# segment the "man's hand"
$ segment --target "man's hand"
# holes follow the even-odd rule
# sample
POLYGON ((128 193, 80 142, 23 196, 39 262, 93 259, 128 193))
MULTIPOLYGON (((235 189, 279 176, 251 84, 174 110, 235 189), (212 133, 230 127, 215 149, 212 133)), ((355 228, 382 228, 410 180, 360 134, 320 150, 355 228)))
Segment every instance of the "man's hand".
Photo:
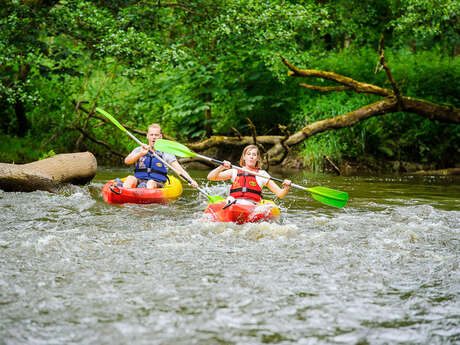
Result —
POLYGON ((150 146, 146 144, 142 144, 140 153, 142 157, 143 156, 146 155, 150 150, 150 146))

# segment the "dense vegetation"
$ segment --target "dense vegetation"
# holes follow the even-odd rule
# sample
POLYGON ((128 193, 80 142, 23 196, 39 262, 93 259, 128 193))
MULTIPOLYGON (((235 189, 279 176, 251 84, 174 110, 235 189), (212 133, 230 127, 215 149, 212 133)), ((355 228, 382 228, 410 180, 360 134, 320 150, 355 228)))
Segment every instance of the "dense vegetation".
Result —
MULTIPOLYGON (((236 0, 153 1, 17 0, 0 3, 0 115, 0 161, 17 163, 34 160, 54 153, 88 149, 107 163, 112 156, 107 148, 90 140, 77 129, 82 127, 87 135, 107 143, 115 151, 125 153, 135 145, 112 126, 74 111, 76 101, 89 101, 85 108, 90 109, 96 104, 109 111, 125 124, 142 129, 152 122, 160 122, 167 134, 185 142, 201 139, 212 134, 234 134, 232 127, 244 134, 250 134, 247 118, 255 125, 259 134, 277 134, 279 123, 294 131, 308 123, 342 114, 369 103, 373 96, 345 92, 324 94, 298 87, 299 80, 288 79, 280 54, 299 66, 334 71, 361 81, 389 87, 384 72, 375 73, 379 35, 385 35, 385 56, 397 83, 405 95, 459 107, 460 62, 457 57, 460 47, 459 2, 454 0, 373 0, 365 1, 333 0, 266 1, 236 0)), ((401 160, 430 163, 443 167, 455 164, 460 152, 460 126, 432 121, 412 114, 398 113, 370 119, 347 129, 326 132, 311 138, 299 150, 311 164, 316 165, 325 153, 334 160, 401 160)))

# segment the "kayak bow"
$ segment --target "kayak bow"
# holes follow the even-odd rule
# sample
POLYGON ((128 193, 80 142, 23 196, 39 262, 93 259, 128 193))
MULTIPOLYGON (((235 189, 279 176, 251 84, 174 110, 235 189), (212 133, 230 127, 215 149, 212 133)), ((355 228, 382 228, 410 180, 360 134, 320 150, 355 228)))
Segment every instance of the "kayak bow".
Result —
POLYGON ((210 203, 204 211, 205 218, 214 222, 233 222, 237 224, 252 223, 267 221, 275 221, 279 219, 280 215, 280 210, 273 201, 267 200, 262 200, 259 204, 245 203, 239 203, 237 198, 235 203, 227 203, 226 201, 222 201, 214 203, 210 203))
POLYGON ((102 187, 102 194, 103 198, 107 203, 116 204, 132 203, 139 204, 150 204, 154 203, 161 204, 167 204, 179 198, 182 193, 182 185, 179 179, 173 176, 168 175, 169 180, 163 188, 150 189, 144 188, 125 188, 117 186, 114 181, 109 181, 102 187))

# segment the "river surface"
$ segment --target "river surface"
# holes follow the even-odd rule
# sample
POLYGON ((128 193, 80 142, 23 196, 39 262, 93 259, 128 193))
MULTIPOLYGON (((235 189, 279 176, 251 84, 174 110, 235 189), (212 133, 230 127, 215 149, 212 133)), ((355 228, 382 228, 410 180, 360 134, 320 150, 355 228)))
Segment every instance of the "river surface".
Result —
MULTIPOLYGON (((170 205, 109 205, 103 202, 100 191, 106 179, 127 175, 127 170, 102 170, 88 187, 69 186, 56 195, 41 191, 29 193, 0 193, 0 344, 185 344, 460 344, 460 179, 450 178, 416 177, 340 177, 297 173, 289 176, 295 183, 306 186, 324 186, 348 192, 351 199, 342 210, 325 206, 312 199, 309 193, 292 188, 286 199, 274 200, 281 206, 282 222, 239 225, 209 223, 201 217, 208 200, 187 185, 180 200, 170 205)), ((223 195, 229 184, 206 181, 205 172, 191 171, 199 184, 212 195, 223 195)))

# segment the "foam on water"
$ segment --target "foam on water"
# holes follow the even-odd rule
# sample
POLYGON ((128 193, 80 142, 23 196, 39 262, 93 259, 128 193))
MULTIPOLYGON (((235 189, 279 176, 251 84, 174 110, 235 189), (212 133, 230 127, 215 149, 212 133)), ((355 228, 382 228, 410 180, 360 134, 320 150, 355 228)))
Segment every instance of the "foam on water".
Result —
MULTIPOLYGON (((454 195, 441 193, 457 189, 438 187, 432 180, 429 193, 410 180, 328 179, 327 182, 351 193, 350 203, 346 209, 334 209, 317 203, 302 192, 292 192, 280 203, 282 222, 239 225, 207 222, 201 217, 208 200, 186 186, 183 198, 171 205, 106 205, 100 195, 101 183, 83 187, 71 187, 57 195, 44 192, 2 194, 0 220, 0 337, 7 344, 194 344, 261 343, 332 344, 405 344, 409 343, 452 344, 459 340, 460 274, 459 268, 460 210, 454 195), (412 193, 416 202, 409 202, 408 193, 412 193), (441 194, 439 201, 431 196, 441 194)), ((222 184, 206 186, 210 194, 220 194, 226 187, 222 184)))

